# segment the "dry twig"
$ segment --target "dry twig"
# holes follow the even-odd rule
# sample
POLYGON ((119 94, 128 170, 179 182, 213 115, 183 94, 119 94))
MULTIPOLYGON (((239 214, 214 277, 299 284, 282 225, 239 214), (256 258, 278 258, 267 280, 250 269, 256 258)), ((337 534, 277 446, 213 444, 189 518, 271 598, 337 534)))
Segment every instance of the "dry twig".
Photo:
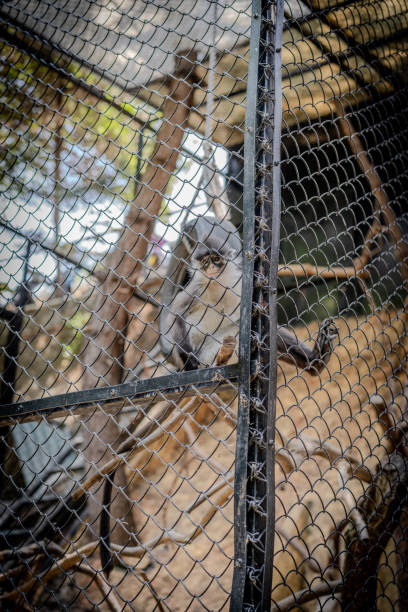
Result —
MULTIPOLYGON (((125 440, 118 450, 123 454, 117 456, 106 463, 94 474, 83 483, 81 483, 71 497, 74 500, 80 498, 84 493, 106 476, 108 475, 120 465, 130 462, 138 453, 142 451, 150 444, 168 432, 168 428, 172 426, 190 411, 190 413, 198 398, 194 397, 188 400, 180 411, 151 434, 137 440, 136 442, 137 432, 125 440), (131 441, 135 445, 125 455, 125 448, 127 449, 131 441)), ((174 410, 176 406, 172 404, 170 412, 174 410)))
POLYGON ((299 606, 300 605, 319 598, 326 595, 333 595, 343 589, 343 580, 338 580, 336 581, 332 581, 322 582, 310 588, 307 588, 297 592, 275 603, 271 607, 270 612, 286 612, 291 609, 295 605, 299 606))
POLYGON ((374 165, 370 160, 358 133, 354 128, 349 118, 347 120, 344 115, 344 110, 339 100, 334 99, 331 103, 334 113, 338 116, 340 129, 347 138, 351 149, 356 158, 362 172, 368 181, 375 200, 375 208, 376 208, 374 221, 369 231, 366 236, 362 253, 360 258, 356 258, 355 265, 361 270, 372 257, 370 246, 372 239, 382 231, 381 219, 382 215, 384 225, 390 235, 395 247, 397 260, 400 264, 402 277, 405 282, 408 281, 407 248, 402 231, 398 223, 394 212, 392 208, 380 177, 374 165))
POLYGON ((300 264, 283 264, 279 266, 278 271, 279 277, 288 276, 304 277, 319 276, 320 278, 335 279, 349 279, 358 276, 365 278, 370 277, 368 270, 362 270, 360 266, 333 266, 329 268, 324 266, 319 266, 309 263, 304 263, 300 264))
POLYGON ((306 546, 302 540, 298 537, 290 534, 283 528, 276 525, 275 527, 276 533, 280 534, 295 551, 298 552, 304 561, 306 563, 310 566, 312 570, 316 572, 321 573, 321 569, 319 565, 316 560, 311 557, 309 552, 306 546))
POLYGON ((193 455, 201 460, 211 467, 218 473, 223 475, 229 471, 225 467, 206 456, 201 450, 199 446, 193 429, 189 423, 185 422, 183 426, 187 436, 190 444, 189 449, 194 452, 193 455))
POLYGON ((326 459, 333 465, 338 461, 346 461, 353 470, 353 476, 360 478, 363 482, 372 483, 372 475, 370 470, 361 464, 350 454, 338 451, 334 446, 327 442, 316 440, 304 435, 300 435, 295 439, 287 441, 281 433, 282 441, 283 439, 286 448, 282 449, 287 451, 296 469, 298 469, 296 462, 291 455, 291 453, 298 454, 304 457, 309 458, 314 455, 322 457, 326 459))
POLYGON ((101 573, 97 570, 93 570, 89 568, 86 568, 80 565, 75 565, 74 569, 79 572, 92 577, 108 605, 112 612, 123 612, 123 607, 120 603, 115 595, 112 587, 106 583, 101 573))
POLYGON ((338 466, 338 476, 340 489, 339 491, 339 495, 342 499, 347 509, 347 518, 350 518, 353 522, 355 526, 356 532, 361 540, 369 540, 369 534, 367 526, 357 506, 354 498, 350 491, 346 486, 349 479, 349 466, 346 461, 341 461, 338 466))

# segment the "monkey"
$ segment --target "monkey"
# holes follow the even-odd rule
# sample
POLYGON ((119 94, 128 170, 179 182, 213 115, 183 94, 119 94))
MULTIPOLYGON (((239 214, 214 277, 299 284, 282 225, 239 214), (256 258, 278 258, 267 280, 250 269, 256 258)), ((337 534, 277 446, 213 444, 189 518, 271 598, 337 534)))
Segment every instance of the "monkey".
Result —
MULTIPOLYGON (((180 371, 237 362, 238 358, 236 349, 239 333, 240 311, 242 284, 242 253, 241 240, 236 229, 230 222, 208 217, 199 217, 185 227, 181 241, 185 247, 183 253, 188 253, 186 258, 181 257, 178 266, 174 266, 170 273, 173 296, 171 300, 167 299, 166 313, 161 331, 166 337, 169 359, 180 371), (174 297, 174 290, 183 279, 180 267, 184 269, 185 285, 174 297)), ((310 347, 298 339, 294 333, 280 325, 277 330, 277 349, 279 358, 304 369, 312 375, 317 375, 325 366, 333 349, 333 341, 338 332, 331 319, 326 319, 321 326, 314 346, 310 347)))
MULTIPOLYGON (((198 244, 191 254, 188 273, 189 281, 183 290, 176 295, 172 307, 173 312, 168 317, 169 332, 175 344, 173 351, 173 358, 178 368, 189 370, 213 365, 220 350, 224 338, 230 340, 231 347, 234 343, 234 339, 238 338, 241 295, 242 273, 241 249, 230 245, 228 239, 217 242, 217 238, 210 232, 204 241, 198 244)), ((229 229, 225 221, 223 225, 227 233, 229 229)))

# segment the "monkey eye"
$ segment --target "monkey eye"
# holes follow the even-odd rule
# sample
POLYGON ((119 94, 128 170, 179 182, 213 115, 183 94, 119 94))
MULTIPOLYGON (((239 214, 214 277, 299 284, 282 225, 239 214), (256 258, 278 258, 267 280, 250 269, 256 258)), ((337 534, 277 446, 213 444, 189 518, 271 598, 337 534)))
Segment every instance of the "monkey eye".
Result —
POLYGON ((207 255, 203 257, 202 257, 200 261, 200 263, 201 267, 206 268, 209 264, 210 257, 211 256, 207 255))
POLYGON ((216 265, 217 265, 221 264, 222 260, 222 258, 218 255, 213 255, 212 258, 212 262, 216 265))

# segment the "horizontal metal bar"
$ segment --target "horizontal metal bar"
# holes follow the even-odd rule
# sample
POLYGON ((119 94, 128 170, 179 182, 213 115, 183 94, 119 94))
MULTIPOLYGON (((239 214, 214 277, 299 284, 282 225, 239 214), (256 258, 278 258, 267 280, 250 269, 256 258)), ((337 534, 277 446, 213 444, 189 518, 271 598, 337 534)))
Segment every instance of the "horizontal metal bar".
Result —
POLYGON ((63 394, 32 400, 0 406, 0 422, 10 419, 26 419, 31 416, 36 415, 48 416, 62 409, 81 407, 85 404, 94 405, 99 403, 116 402, 121 399, 133 397, 141 397, 154 394, 158 392, 179 393, 182 389, 193 385, 197 388, 212 387, 228 380, 237 379, 239 374, 239 364, 234 364, 212 368, 200 369, 184 372, 177 372, 156 378, 144 379, 132 382, 63 394))
POLYGON ((16 423, 37 422, 44 418, 48 420, 70 416, 75 416, 77 417, 86 416, 102 405, 105 414, 130 414, 130 411, 136 412, 143 408, 145 405, 155 401, 155 397, 160 393, 159 401, 176 402, 183 398, 186 398, 204 394, 209 394, 214 391, 215 385, 217 393, 231 393, 233 389, 236 395, 236 389, 232 386, 230 381, 227 382, 211 382, 193 385, 183 388, 181 387, 163 391, 153 392, 147 392, 133 397, 131 396, 120 399, 107 400, 103 402, 93 402, 40 410, 22 415, 14 416, 0 416, 0 427, 7 427, 15 425, 16 423))

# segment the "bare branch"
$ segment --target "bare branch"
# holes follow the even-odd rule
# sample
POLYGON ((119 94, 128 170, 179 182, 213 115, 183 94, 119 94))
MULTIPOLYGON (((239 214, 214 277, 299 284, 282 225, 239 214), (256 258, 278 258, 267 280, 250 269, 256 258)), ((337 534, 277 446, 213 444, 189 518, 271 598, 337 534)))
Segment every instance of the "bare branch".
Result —
POLYGON ((113 588, 106 583, 104 579, 102 574, 97 570, 93 570, 89 568, 86 568, 80 565, 76 565, 75 570, 83 574, 91 576, 94 580, 104 598, 112 612, 123 612, 123 606, 118 600, 114 593, 113 588))
POLYGON ((312 601, 326 595, 333 595, 343 589, 343 580, 339 580, 335 581, 330 581, 318 583, 317 585, 313 585, 313 587, 304 589, 293 594, 277 602, 271 606, 270 612, 286 612, 292 608, 295 604, 298 605, 312 601))

